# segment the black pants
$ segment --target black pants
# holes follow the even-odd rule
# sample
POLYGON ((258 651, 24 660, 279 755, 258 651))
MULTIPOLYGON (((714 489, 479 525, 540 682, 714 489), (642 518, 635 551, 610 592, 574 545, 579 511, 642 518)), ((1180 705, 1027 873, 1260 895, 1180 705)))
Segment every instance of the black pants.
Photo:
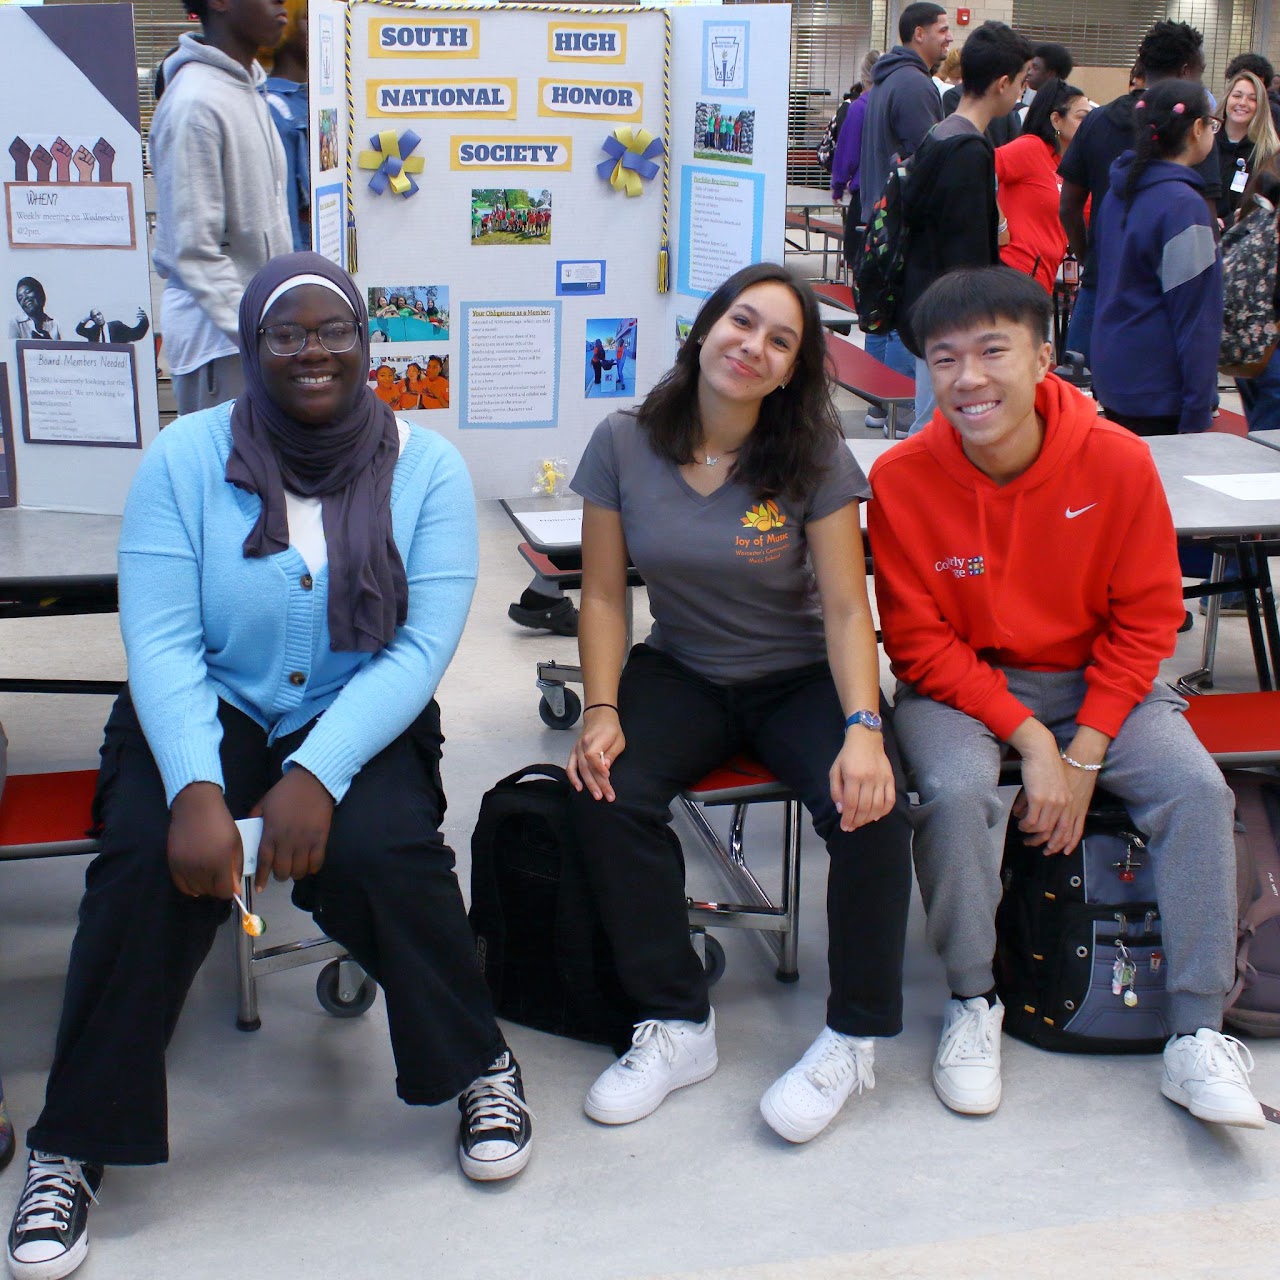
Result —
POLYGON ((860 215, 860 191, 850 188, 850 200, 844 211, 844 233, 843 250, 845 262, 850 271, 856 271, 862 255, 866 232, 866 226, 862 223, 860 215))
POLYGON ((1107 419, 1132 431, 1137 435, 1146 437, 1179 434, 1179 415, 1141 416, 1119 413, 1103 406, 1103 414, 1107 419))
POLYGON ((844 715, 826 662, 735 685, 717 685, 643 643, 632 650, 622 674, 618 702, 627 746, 610 771, 616 798, 612 803, 575 792, 573 811, 592 889, 612 945, 622 985, 646 1018, 704 1020, 710 1011, 705 974, 689 940, 682 851, 670 823, 670 804, 679 791, 740 750, 748 750, 801 797, 831 855, 827 894, 830 988, 826 1023, 835 1030, 857 1036, 890 1036, 901 1031, 903 953, 911 884, 910 834, 902 772, 891 736, 885 733, 897 785, 897 800, 890 815, 853 833, 843 833, 829 793, 828 772, 843 743, 844 715))
MULTIPOLYGON (((165 1052, 191 984, 232 904, 219 899, 184 897, 171 882, 166 851, 169 815, 161 779, 126 689, 119 697, 106 724, 95 814, 102 824, 102 851, 88 869, 44 1110, 27 1137, 30 1147, 103 1163, 150 1164, 168 1159, 165 1052)), ((295 886, 294 899, 382 985, 397 1071, 397 1094, 409 1104, 438 1104, 461 1092, 502 1050, 503 1042, 476 956, 453 866, 455 857, 438 832, 445 804, 438 771, 443 742, 434 700, 404 734, 363 767, 334 811, 323 869, 295 886)), ((237 709, 220 702, 225 795, 232 817, 244 817, 280 776, 282 763, 305 739, 310 724, 268 746, 264 730, 237 709)))

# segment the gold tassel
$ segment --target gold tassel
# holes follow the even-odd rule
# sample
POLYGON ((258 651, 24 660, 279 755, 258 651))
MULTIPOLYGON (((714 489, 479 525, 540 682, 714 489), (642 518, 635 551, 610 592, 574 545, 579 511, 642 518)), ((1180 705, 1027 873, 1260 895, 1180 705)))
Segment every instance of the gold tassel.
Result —
POLYGON ((358 260, 356 226, 354 216, 349 214, 347 222, 346 234, 347 238, 347 258, 346 269, 349 274, 354 275, 358 272, 358 260))
POLYGON ((658 271, 657 288, 659 293, 665 293, 669 291, 670 284, 669 277, 669 252, 668 243, 664 240, 660 249, 658 257, 658 271))

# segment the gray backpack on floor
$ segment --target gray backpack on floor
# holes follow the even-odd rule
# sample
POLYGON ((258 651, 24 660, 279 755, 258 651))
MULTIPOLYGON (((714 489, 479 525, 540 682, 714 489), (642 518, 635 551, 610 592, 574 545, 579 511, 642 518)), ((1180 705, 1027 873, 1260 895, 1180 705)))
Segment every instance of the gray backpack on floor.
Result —
POLYGON ((1228 998, 1224 1021, 1233 1029, 1264 1037, 1280 1037, 1280 782, 1269 775, 1230 770, 1225 775, 1236 797, 1237 888, 1239 909, 1236 959, 1237 981, 1228 998))

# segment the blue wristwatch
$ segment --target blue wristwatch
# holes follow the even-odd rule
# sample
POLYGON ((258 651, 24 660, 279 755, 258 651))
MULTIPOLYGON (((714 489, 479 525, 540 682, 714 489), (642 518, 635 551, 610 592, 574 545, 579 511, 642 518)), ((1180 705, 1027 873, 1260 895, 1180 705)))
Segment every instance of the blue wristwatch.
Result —
POLYGON ((861 726, 872 731, 879 732, 882 728, 882 719, 880 715, 868 710, 859 710, 850 715, 846 720, 846 730, 856 725, 861 726))

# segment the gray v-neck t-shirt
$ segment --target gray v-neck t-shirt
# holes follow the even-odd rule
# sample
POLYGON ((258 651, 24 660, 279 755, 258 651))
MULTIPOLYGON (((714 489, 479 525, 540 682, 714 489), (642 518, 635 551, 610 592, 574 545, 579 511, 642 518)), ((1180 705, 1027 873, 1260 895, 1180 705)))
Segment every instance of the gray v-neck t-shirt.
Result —
POLYGON ((685 481, 676 465, 656 455, 631 414, 621 412, 610 415, 595 429, 570 486, 587 501, 620 513, 630 559, 646 582, 654 625, 647 642, 717 684, 742 682, 823 660, 826 654, 820 603, 805 533, 807 524, 870 495, 869 484, 842 440, 835 442, 823 476, 802 502, 781 497, 763 502, 733 477, 710 495, 702 496, 685 481))

